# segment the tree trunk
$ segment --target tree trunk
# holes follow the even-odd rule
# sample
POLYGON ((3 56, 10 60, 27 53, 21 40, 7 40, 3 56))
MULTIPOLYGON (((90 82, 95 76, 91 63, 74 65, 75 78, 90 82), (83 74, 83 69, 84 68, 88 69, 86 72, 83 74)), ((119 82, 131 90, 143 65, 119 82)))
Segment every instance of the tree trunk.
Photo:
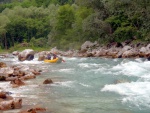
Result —
POLYGON ((3 34, 4 38, 4 43, 5 49, 8 49, 7 44, 7 42, 6 33, 3 34))

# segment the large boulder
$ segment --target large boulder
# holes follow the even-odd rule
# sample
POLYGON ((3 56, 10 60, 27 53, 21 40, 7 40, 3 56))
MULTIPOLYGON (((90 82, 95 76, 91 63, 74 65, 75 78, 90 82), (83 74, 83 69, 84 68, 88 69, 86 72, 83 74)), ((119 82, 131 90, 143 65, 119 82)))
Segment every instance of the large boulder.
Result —
POLYGON ((131 46, 124 46, 122 50, 123 52, 133 49, 131 46))
POLYGON ((108 51, 109 50, 104 49, 100 49, 96 51, 95 56, 95 57, 106 56, 106 55, 108 51))
POLYGON ((145 54, 146 54, 147 50, 147 48, 145 47, 141 47, 139 50, 140 53, 145 54))
POLYGON ((86 41, 86 42, 82 44, 81 49, 81 51, 86 51, 90 48, 98 47, 99 45, 96 41, 93 43, 89 41, 86 41))
POLYGON ((138 51, 134 50, 136 49, 133 49, 125 51, 122 55, 123 58, 128 58, 137 57, 138 55, 138 51))
POLYGON ((143 47, 139 50, 140 56, 140 57, 144 57, 148 58, 150 55, 150 44, 145 47, 143 47))
POLYGON ((120 50, 120 48, 114 48, 116 47, 108 49, 107 56, 112 58, 116 58, 117 54, 120 50))
POLYGON ((126 55, 130 53, 131 51, 130 50, 134 49, 130 46, 125 46, 121 49, 120 49, 116 56, 116 58, 122 58, 123 53, 126 53, 123 55, 126 55), (129 52, 126 52, 127 51, 129 52))
POLYGON ((34 50, 30 49, 27 49, 23 50, 23 51, 19 53, 18 58, 19 62, 20 61, 28 60, 29 61, 34 59, 34 54, 35 54, 34 50))
POLYGON ((43 52, 39 52, 38 55, 38 61, 43 61, 44 60, 47 53, 46 51, 41 51, 43 52))

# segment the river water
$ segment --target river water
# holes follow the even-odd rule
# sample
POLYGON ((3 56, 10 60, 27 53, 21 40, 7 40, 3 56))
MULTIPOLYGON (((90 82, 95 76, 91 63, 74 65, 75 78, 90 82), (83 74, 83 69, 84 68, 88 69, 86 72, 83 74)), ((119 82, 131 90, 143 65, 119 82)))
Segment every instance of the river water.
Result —
MULTIPOLYGON (((76 58, 78 57, 68 58, 64 57, 65 62, 58 64, 53 64, 45 63, 42 61, 37 61, 37 57, 32 61, 28 61, 20 62, 15 58, 1 58, 0 60, 8 64, 15 65, 27 65, 33 68, 42 70, 41 75, 37 76, 36 79, 25 81, 27 85, 19 88, 12 88, 9 86, 9 82, 1 82, 0 86, 13 93, 12 96, 19 97, 23 98, 23 108, 31 106, 42 106, 47 108, 47 113, 108 113, 150 113, 150 61, 143 59, 118 59, 96 58, 76 58), (51 78, 54 82, 54 84, 43 85, 43 81, 48 78, 51 78), (124 81, 120 83, 116 81, 124 81)), ((11 111, 6 111, 3 113, 16 113, 18 110, 13 110, 11 111)))

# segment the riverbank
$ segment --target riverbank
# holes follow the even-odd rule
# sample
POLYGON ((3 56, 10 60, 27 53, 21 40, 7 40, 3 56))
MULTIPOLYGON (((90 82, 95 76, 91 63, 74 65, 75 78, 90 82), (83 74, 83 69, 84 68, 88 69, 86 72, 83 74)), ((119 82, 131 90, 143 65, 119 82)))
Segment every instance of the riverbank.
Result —
MULTIPOLYGON (((41 56, 43 61, 43 53, 45 54, 47 54, 48 51, 49 52, 57 53, 59 55, 67 57, 97 57, 114 58, 145 58, 149 60, 150 60, 150 43, 145 43, 141 42, 137 43, 133 42, 133 40, 127 40, 127 41, 120 43, 115 42, 107 44, 108 45, 101 45, 97 42, 96 41, 94 42, 87 41, 81 45, 80 49, 78 50, 71 49, 67 51, 63 51, 56 48, 49 49, 39 48, 33 49, 31 48, 34 52, 39 54, 39 58, 41 61, 41 56), (44 53, 45 50, 46 52, 46 53, 44 53)), ((3 50, 0 54, 1 57, 7 57, 7 54, 11 54, 12 53, 14 55, 18 55, 19 52, 24 50, 28 48, 23 47, 21 50, 21 48, 18 50, 14 52, 8 52, 11 50, 5 51, 3 50)))
MULTIPOLYGON (((17 94, 17 91, 13 92, 13 90, 18 90, 21 88, 19 87, 24 87, 29 85, 28 82, 29 80, 34 79, 41 74, 41 70, 40 70, 33 68, 29 65, 24 65, 18 64, 14 65, 14 62, 10 63, 11 62, 0 62, 0 97, 0 112, 6 111, 13 110, 12 112, 16 113, 31 113, 46 112, 46 108, 42 107, 37 105, 38 106, 31 106, 23 105, 23 102, 27 100, 28 99, 23 98, 20 94, 17 94)), ((14 59, 15 61, 15 58, 5 57, 4 55, 4 58, 1 58, 0 61, 4 59, 6 59, 6 61, 10 59, 14 59)), ((8 113, 10 112, 5 112, 8 113)))
POLYGON ((65 52, 57 50, 58 49, 52 49, 52 51, 54 51, 58 54, 63 55, 61 56, 72 57, 97 57, 114 58, 145 58, 149 60, 150 60, 150 43, 140 43, 134 44, 130 42, 127 41, 123 43, 111 43, 105 46, 102 46, 100 45, 96 42, 93 43, 89 41, 87 41, 83 44, 82 45, 80 50, 70 50, 65 52))

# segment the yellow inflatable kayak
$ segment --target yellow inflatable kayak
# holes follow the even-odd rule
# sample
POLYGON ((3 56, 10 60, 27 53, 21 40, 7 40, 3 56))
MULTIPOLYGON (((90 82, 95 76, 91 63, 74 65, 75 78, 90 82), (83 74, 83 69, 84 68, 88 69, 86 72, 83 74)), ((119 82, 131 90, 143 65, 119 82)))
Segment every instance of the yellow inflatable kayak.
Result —
POLYGON ((45 59, 44 62, 49 63, 60 63, 62 60, 62 58, 57 58, 55 59, 50 59, 52 60, 45 59))

